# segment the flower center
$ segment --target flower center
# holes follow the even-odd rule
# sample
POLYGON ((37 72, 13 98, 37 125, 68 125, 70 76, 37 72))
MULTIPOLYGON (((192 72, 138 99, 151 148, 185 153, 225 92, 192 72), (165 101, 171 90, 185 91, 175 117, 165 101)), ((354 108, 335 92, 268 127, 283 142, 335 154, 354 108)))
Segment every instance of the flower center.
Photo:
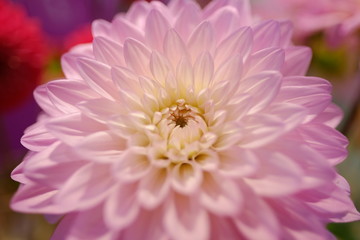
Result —
POLYGON ((196 112, 193 111, 189 105, 185 104, 185 100, 184 99, 180 99, 176 101, 177 105, 169 109, 169 117, 166 119, 170 120, 170 124, 175 124, 175 127, 178 126, 181 128, 183 128, 189 124, 187 123, 191 120, 196 122, 195 115, 196 117, 196 112))

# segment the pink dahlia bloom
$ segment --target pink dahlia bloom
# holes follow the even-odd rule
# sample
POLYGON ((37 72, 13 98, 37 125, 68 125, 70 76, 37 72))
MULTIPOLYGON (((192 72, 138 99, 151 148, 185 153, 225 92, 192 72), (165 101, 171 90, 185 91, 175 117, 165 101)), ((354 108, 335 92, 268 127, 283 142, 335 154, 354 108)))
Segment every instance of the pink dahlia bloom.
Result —
POLYGON ((253 0, 256 14, 257 13, 262 17, 276 19, 291 19, 295 26, 295 36, 299 38, 304 38, 315 32, 322 31, 326 32, 331 43, 336 44, 341 42, 351 35, 356 33, 360 26, 360 0, 318 0, 314 1, 310 0, 253 0))
POLYGON ((100 20, 94 22, 92 27, 94 39, 92 44, 79 45, 63 56, 62 65, 67 79, 53 81, 37 88, 35 96, 44 113, 36 124, 28 128, 21 142, 31 151, 11 176, 22 184, 12 200, 12 208, 22 212, 47 214, 53 220, 62 219, 52 239, 190 240, 274 239, 333 239, 325 227, 326 223, 358 220, 360 216, 349 197, 349 187, 346 181, 336 173, 334 166, 346 157, 347 139, 334 129, 341 117, 339 109, 331 103, 331 85, 324 79, 304 76, 312 54, 308 48, 291 46, 291 26, 287 22, 267 21, 253 25, 247 1, 231 0, 217 0, 202 9, 193 1, 171 1, 168 6, 158 2, 136 2, 126 14, 120 14, 111 22, 100 20))

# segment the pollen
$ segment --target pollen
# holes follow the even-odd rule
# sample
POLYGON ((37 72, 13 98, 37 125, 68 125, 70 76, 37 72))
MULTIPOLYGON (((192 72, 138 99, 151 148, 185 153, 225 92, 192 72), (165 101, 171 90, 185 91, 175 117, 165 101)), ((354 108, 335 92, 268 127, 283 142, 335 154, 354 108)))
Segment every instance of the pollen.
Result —
POLYGON ((195 117, 195 113, 192 111, 191 107, 186 104, 184 99, 180 99, 176 101, 176 106, 170 108, 168 120, 172 121, 170 123, 170 124, 174 123, 176 128, 176 126, 179 126, 180 128, 184 128, 188 124, 189 120, 191 120, 196 121, 195 117))

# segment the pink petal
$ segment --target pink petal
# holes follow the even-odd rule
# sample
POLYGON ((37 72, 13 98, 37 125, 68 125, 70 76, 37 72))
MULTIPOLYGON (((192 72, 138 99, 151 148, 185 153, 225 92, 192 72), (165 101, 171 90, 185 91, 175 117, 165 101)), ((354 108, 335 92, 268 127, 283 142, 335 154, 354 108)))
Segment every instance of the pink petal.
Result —
POLYGON ((96 121, 103 123, 107 122, 110 119, 121 114, 119 107, 119 102, 117 102, 104 98, 95 98, 97 99, 92 99, 87 101, 85 100, 79 104, 77 104, 77 106, 84 114, 93 119, 96 119, 96 121))
POLYGON ((87 99, 92 99, 99 96, 85 84, 81 82, 77 81, 72 81, 67 79, 65 80, 60 80, 49 82, 46 86, 48 95, 50 100, 54 105, 57 108, 63 113, 72 113, 79 112, 79 110, 76 106, 78 103, 87 99))
POLYGON ((45 127, 41 124, 35 124, 28 128, 25 132, 21 139, 21 144, 28 149, 32 151, 36 151, 37 152, 43 150, 54 143, 57 139, 49 133, 45 127))
POLYGON ((108 229, 104 223, 102 213, 102 207, 95 207, 95 208, 77 213, 71 213, 65 216, 61 221, 55 232, 51 238, 53 240, 71 240, 86 239, 90 240, 103 239, 116 239, 116 233, 108 229))
POLYGON ((180 36, 174 29, 170 29, 165 36, 163 50, 164 48, 164 53, 167 58, 171 63, 174 69, 176 69, 176 65, 177 67, 179 62, 182 58, 188 58, 188 51, 183 40, 180 36))
MULTIPOLYGON (((126 39, 131 38, 139 41, 143 41, 144 39, 144 32, 139 29, 132 21, 120 16, 115 18, 112 24, 113 24, 113 29, 114 33, 113 33, 117 40, 118 38, 120 42, 121 43, 125 43, 126 39)), ((140 21, 145 21, 145 16, 146 15, 142 16, 144 19, 140 21)))
POLYGON ((79 66, 79 70, 81 75, 86 82, 93 90, 97 92, 102 96, 111 100, 116 99, 118 94, 114 89, 114 86, 111 79, 111 74, 109 66, 97 61, 91 59, 85 58, 78 58, 77 61, 79 66))
POLYGON ((102 36, 103 37, 107 37, 111 36, 112 29, 111 28, 111 23, 108 22, 108 21, 100 19, 96 20, 92 23, 92 34, 94 38, 102 36))
POLYGON ((157 82, 163 86, 164 86, 170 70, 171 68, 170 64, 167 58, 159 53, 157 52, 153 52, 151 56, 150 64, 150 68, 152 73, 152 75, 157 82))
POLYGON ((195 89, 193 90, 197 91, 200 91, 205 88, 209 87, 213 79, 214 65, 211 55, 207 52, 201 54, 196 60, 194 64, 194 70, 193 68, 195 81, 194 83, 195 89))
POLYGON ((120 232, 118 239, 125 240, 169 240, 169 238, 162 226, 163 216, 162 209, 157 208, 153 211, 142 210, 135 221, 127 228, 120 232))
POLYGON ((20 187, 13 197, 10 204, 12 209, 23 212, 32 213, 63 214, 69 211, 72 208, 68 206, 67 207, 59 208, 57 204, 54 203, 54 197, 57 193, 57 190, 45 186, 41 186, 27 181, 26 185, 21 185, 20 187))
POLYGON ((282 67, 284 63, 285 54, 283 49, 275 48, 267 48, 256 52, 251 55, 245 64, 244 69, 246 69, 246 76, 250 76, 254 74, 256 75, 257 74, 263 71, 279 71, 282 67))
POLYGON ((134 39, 128 38, 124 43, 124 56, 126 60, 128 67, 138 74, 140 74, 146 76, 150 76, 150 72, 149 65, 151 53, 149 49, 142 43, 134 39))
POLYGON ((224 7, 219 9, 207 19, 212 25, 213 27, 216 31, 215 37, 216 39, 216 43, 218 43, 228 36, 229 32, 231 32, 233 29, 238 27, 239 19, 240 21, 240 16, 239 16, 236 8, 232 6, 226 6, 224 7))
POLYGON ((179 195, 174 195, 172 200, 168 206, 166 207, 164 219, 164 225, 166 230, 169 234, 172 239, 176 240, 191 239, 204 240, 208 239, 209 235, 209 225, 208 216, 205 210, 194 201, 187 196, 179 195))
MULTIPOLYGON (((152 8, 148 2, 144 1, 135 1, 137 2, 133 2, 126 14, 126 19, 130 22, 134 24, 134 26, 145 26, 146 16, 148 15, 152 8)), ((127 33, 122 33, 125 34, 127 33)))
POLYGON ((203 182, 200 193, 200 198, 201 204, 211 212, 217 215, 225 215, 230 216, 236 214, 240 209, 242 205, 242 200, 243 196, 238 186, 233 181, 228 179, 222 178, 211 173, 204 173, 203 182))
POLYGON ((50 133, 60 139, 65 143, 72 145, 76 144, 86 136, 94 132, 100 131, 104 130, 105 126, 101 124, 78 113, 67 115, 60 117, 54 118, 46 124, 46 127, 50 133))
MULTIPOLYGON (((184 3, 181 3, 187 6, 179 8, 174 8, 174 11, 179 11, 180 8, 181 10, 179 14, 179 15, 175 21, 174 25, 176 30, 179 34, 181 37, 182 35, 184 39, 188 39, 189 36, 194 29, 200 22, 201 21, 200 10, 201 10, 197 3, 190 1, 181 1, 184 3)), ((171 1, 174 2, 181 2, 179 1, 171 1)))
POLYGON ((210 240, 217 240, 240 239, 244 239, 244 238, 237 228, 234 222, 231 218, 212 215, 210 215, 210 230, 211 228, 210 240))
POLYGON ((165 18, 158 10, 154 9, 152 10, 151 10, 147 17, 145 25, 145 38, 151 47, 158 50, 162 49, 164 36, 170 27, 169 23, 168 22, 165 18))
POLYGON ((289 239, 300 240, 304 239, 325 240, 323 239, 335 240, 335 237, 327 231, 322 222, 316 217, 306 208, 302 208, 302 214, 299 214, 298 211, 299 206, 298 202, 282 201, 271 201, 271 206, 274 211, 277 215, 277 217, 282 227, 282 235, 285 239, 289 239))
POLYGON ((251 177, 245 179, 245 182, 258 194, 262 196, 267 196, 271 197, 278 196, 282 196, 294 193, 300 190, 301 188, 303 172, 299 165, 295 163, 292 159, 280 153, 267 151, 262 151, 260 155, 257 156, 261 159, 267 159, 260 164, 259 163, 259 168, 255 175, 251 177))
POLYGON ((41 107, 43 111, 45 111, 47 115, 54 116, 61 115, 62 113, 60 110, 56 108, 50 100, 48 95, 47 90, 46 84, 45 84, 37 87, 34 92, 34 97, 39 106, 41 107))
POLYGON ((101 164, 87 164, 81 168, 68 179, 61 188, 56 196, 56 203, 59 208, 72 208, 78 210, 88 209, 93 207, 101 203, 107 196, 109 192, 113 189, 114 185, 114 181, 109 175, 110 171, 109 166, 101 164))
POLYGON ((279 46, 281 46, 285 47, 291 45, 292 42, 291 42, 293 34, 293 24, 291 21, 285 20, 286 21, 281 21, 279 22, 280 30, 281 33, 279 46))
POLYGON ((315 118, 312 121, 312 122, 317 123, 322 123, 328 126, 333 128, 337 127, 343 117, 343 113, 341 109, 336 105, 334 104, 330 104, 326 109, 315 118))
POLYGON ((236 178, 240 178, 245 176, 249 176, 257 170, 259 164, 259 160, 255 154, 251 150, 242 149, 236 146, 230 148, 219 153, 219 172, 223 175, 227 177, 236 178))
POLYGON ((73 79, 80 79, 82 78, 80 74, 79 73, 79 69, 77 64, 77 60, 79 57, 83 57, 94 58, 92 48, 92 44, 88 43, 90 44, 81 44, 74 47, 73 47, 69 53, 65 53, 61 58, 61 63, 62 69, 66 78, 73 79))
POLYGON ((128 184, 124 185, 120 185, 114 189, 114 190, 109 196, 105 203, 104 216, 105 222, 108 227, 116 230, 124 228, 129 225, 133 223, 133 222, 137 217, 139 213, 140 209, 137 203, 136 196, 136 188, 137 188, 136 184, 128 184))
POLYGON ((300 132, 306 142, 314 149, 315 149, 326 157, 330 163, 334 165, 339 163, 345 159, 347 155, 346 147, 348 144, 348 140, 341 133, 334 129, 325 125, 321 124, 309 124, 305 126, 307 127, 303 127, 300 132))
POLYGON ((125 148, 126 150, 126 144, 125 140, 111 133, 104 131, 99 131, 85 137, 80 142, 76 144, 75 152, 83 159, 90 161, 94 161, 102 163, 113 163, 117 161, 122 155, 125 148))
POLYGON ((251 101, 250 108, 248 113, 253 114, 260 111, 269 105, 275 98, 277 94, 281 92, 280 89, 282 81, 282 76, 278 72, 274 71, 264 71, 246 78, 239 84, 239 88, 238 92, 242 94, 246 93, 251 96, 251 101))
POLYGON ((43 151, 38 153, 31 156, 31 160, 28 165, 26 162, 23 171, 28 178, 34 182, 58 189, 60 186, 80 168, 85 165, 86 162, 78 158, 68 147, 61 145, 57 145, 54 149, 51 147, 43 151), (53 157, 60 154, 64 157, 72 160, 70 161, 56 161, 59 160, 53 157))
POLYGON ((95 58, 100 61, 106 64, 111 66, 118 65, 122 66, 125 65, 125 61, 123 57, 123 50, 122 46, 115 42, 106 38, 102 37, 96 37, 93 41, 93 50, 95 58))
POLYGON ((146 154, 146 149, 138 147, 133 147, 123 152, 122 156, 119 156, 113 167, 113 172, 114 176, 118 177, 122 181, 136 181, 140 180, 146 176, 151 170, 150 160, 148 158, 146 154))
POLYGON ((168 174, 166 169, 159 169, 153 168, 140 182, 137 198, 139 202, 144 208, 149 209, 153 209, 159 206, 163 201, 168 194, 169 190, 169 179, 168 174))
POLYGON ((276 101, 283 102, 287 102, 297 104, 302 106, 308 109, 308 116, 306 121, 310 121, 318 114, 326 109, 329 105, 331 100, 331 96, 329 92, 331 87, 328 82, 319 78, 309 77, 302 77, 298 76, 296 77, 285 77, 283 80, 283 85, 277 96, 276 101))
POLYGON ((260 23, 253 27, 254 35, 254 41, 253 50, 254 52, 263 49, 270 47, 276 47, 280 45, 280 26, 279 22, 271 20, 267 20, 269 21, 264 21, 260 23))
POLYGON ((262 239, 275 240, 279 239, 280 233, 280 227, 276 217, 273 211, 269 205, 264 201, 253 193, 250 189, 244 188, 246 198, 243 209, 237 218, 234 218, 233 220, 238 230, 248 239, 262 239))
POLYGON ((312 53, 310 48, 304 47, 298 47, 292 46, 294 47, 288 47, 285 51, 285 60, 284 65, 281 72, 282 72, 284 76, 299 75, 305 75, 308 70, 312 56, 312 53))
POLYGON ((191 34, 188 41, 187 45, 188 47, 188 51, 190 54, 193 61, 198 58, 199 55, 204 52, 210 52, 214 43, 213 29, 210 23, 206 21, 205 21, 199 25, 198 26, 191 34))
POLYGON ((176 191, 181 194, 187 194, 185 195, 191 194, 198 190, 201 184, 202 180, 202 172, 200 168, 201 167, 194 165, 196 164, 189 163, 177 164, 172 170, 171 175, 172 181, 171 179, 171 184, 175 191, 176 191))
POLYGON ((233 33, 228 37, 221 42, 216 49, 215 54, 215 61, 217 64, 221 64, 228 60, 230 58, 234 56, 234 54, 238 55, 244 59, 246 59, 247 56, 250 52, 252 48, 252 44, 253 36, 251 28, 247 27, 242 27, 233 33))

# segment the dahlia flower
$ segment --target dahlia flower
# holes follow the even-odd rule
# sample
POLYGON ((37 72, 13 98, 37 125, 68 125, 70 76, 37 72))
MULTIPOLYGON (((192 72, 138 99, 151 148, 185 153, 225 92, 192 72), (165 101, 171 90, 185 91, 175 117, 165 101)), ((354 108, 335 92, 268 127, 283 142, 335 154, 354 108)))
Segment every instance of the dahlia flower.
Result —
POLYGON ((357 0, 319 0, 315 1, 307 0, 260 0, 253 2, 255 12, 264 18, 277 19, 291 19, 295 26, 295 36, 299 39, 303 39, 316 32, 326 32, 329 42, 335 45, 343 42, 344 40, 352 35, 355 35, 360 26, 360 2, 357 0))
POLYGON ((3 113, 17 106, 30 96, 34 89, 39 84, 43 68, 47 54, 47 50, 43 35, 37 23, 33 20, 26 16, 22 8, 9 2, 4 0, 0 0, 0 88, 0 113, 3 113))
POLYGON ((291 26, 288 22, 268 21, 253 24, 247 0, 215 0, 202 9, 193 1, 170 1, 168 6, 158 2, 135 2, 127 13, 116 16, 112 22, 100 20, 93 22, 92 29, 94 39, 92 44, 79 45, 63 56, 62 65, 66 79, 50 82, 36 89, 35 98, 44 111, 37 123, 27 129, 21 141, 30 151, 22 163, 11 174, 21 185, 12 200, 12 208, 18 211, 45 214, 53 221, 61 220, 52 239, 190 240, 227 239, 333 239, 325 227, 326 223, 358 220, 360 216, 349 197, 349 187, 346 181, 336 173, 334 166, 346 157, 347 139, 334 129, 341 117, 340 111, 331 101, 331 86, 327 81, 316 77, 304 77, 312 54, 308 48, 290 45, 291 26))

